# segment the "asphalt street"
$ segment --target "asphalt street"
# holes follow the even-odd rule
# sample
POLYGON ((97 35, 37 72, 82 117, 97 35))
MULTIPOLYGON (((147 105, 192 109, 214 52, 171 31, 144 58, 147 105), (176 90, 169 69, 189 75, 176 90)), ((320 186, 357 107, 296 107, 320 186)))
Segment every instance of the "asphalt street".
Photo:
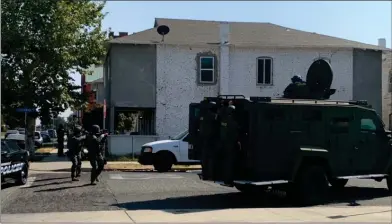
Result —
MULTIPOLYGON (((80 181, 74 183, 70 179, 70 174, 65 172, 46 172, 48 173, 31 174, 27 185, 20 187, 9 184, 2 184, 1 203, 2 213, 33 213, 56 212, 116 210, 125 209, 129 210, 150 209, 154 210, 173 209, 180 213, 193 209, 207 210, 211 209, 244 208, 287 207, 292 207, 281 193, 268 193, 255 197, 246 196, 240 193, 234 188, 230 188, 207 182, 200 181, 195 173, 182 173, 178 172, 168 173, 144 172, 104 172, 99 183, 94 186, 89 185, 89 173, 83 173, 80 181)), ((330 202, 324 206, 347 206, 354 201, 360 205, 391 207, 391 199, 387 193, 385 181, 379 182, 368 180, 350 180, 347 187, 340 192, 332 194, 330 202)))

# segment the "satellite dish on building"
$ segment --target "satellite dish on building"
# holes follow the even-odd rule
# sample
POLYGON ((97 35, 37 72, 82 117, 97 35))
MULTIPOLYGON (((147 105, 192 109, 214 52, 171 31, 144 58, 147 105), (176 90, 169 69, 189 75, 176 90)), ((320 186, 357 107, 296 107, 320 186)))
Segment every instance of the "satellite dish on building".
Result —
POLYGON ((169 27, 165 25, 160 25, 162 26, 158 26, 157 29, 158 34, 162 35, 162 43, 164 40, 164 36, 168 34, 170 32, 170 28, 169 27))

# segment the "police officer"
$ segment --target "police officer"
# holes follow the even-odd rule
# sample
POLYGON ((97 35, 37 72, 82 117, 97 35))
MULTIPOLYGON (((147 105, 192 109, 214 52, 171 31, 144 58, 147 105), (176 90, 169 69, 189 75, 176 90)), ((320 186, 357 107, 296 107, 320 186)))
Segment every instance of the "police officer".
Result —
POLYGON ((306 85, 306 82, 302 80, 302 77, 298 75, 296 75, 291 78, 291 80, 292 82, 288 85, 284 91, 284 98, 290 98, 294 99, 303 98, 308 98, 308 89, 306 85))
POLYGON ((305 83, 300 75, 296 75, 291 78, 292 83, 297 84, 305 84, 305 83))
POLYGON ((58 147, 57 145, 58 151, 58 156, 61 157, 64 155, 64 140, 65 130, 63 126, 63 124, 60 124, 57 131, 57 137, 58 147))
POLYGON ((74 130, 73 131, 73 135, 71 139, 70 138, 69 147, 68 145, 69 150, 67 154, 71 161, 72 161, 71 174, 72 181, 78 181, 77 177, 80 177, 81 171, 81 152, 84 139, 85 141, 85 137, 86 136, 82 135, 82 127, 80 126, 75 126, 74 130))
POLYGON ((88 135, 87 140, 88 155, 92 168, 91 173, 91 177, 90 181, 93 186, 95 182, 99 182, 98 178, 103 169, 105 164, 104 155, 104 150, 103 141, 105 141, 105 136, 101 133, 100 128, 98 125, 93 125, 92 128, 91 133, 88 135))
POLYGON ((220 141, 222 146, 221 151, 222 149, 221 155, 224 157, 223 162, 223 179, 226 185, 232 185, 234 177, 234 171, 235 161, 237 153, 238 148, 239 132, 238 124, 235 117, 235 107, 231 101, 229 104, 222 112, 220 129, 220 141))
POLYGON ((209 102, 203 109, 204 112, 200 118, 200 132, 202 148, 202 167, 203 179, 206 180, 213 178, 213 170, 214 172, 213 163, 214 151, 216 147, 217 127, 216 121, 217 121, 217 110, 215 102, 209 102))

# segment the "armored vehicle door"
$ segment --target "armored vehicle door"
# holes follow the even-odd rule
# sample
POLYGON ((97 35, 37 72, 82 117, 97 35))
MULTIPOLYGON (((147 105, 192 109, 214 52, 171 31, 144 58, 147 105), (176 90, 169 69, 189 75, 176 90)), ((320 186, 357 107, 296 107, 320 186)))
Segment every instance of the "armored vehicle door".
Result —
POLYGON ((351 175, 353 171, 352 168, 352 156, 355 152, 353 151, 354 147, 355 127, 353 114, 353 110, 350 108, 335 107, 326 108, 327 116, 326 122, 328 133, 325 139, 326 143, 329 153, 330 157, 329 161, 332 173, 337 176, 344 176, 351 175))
POLYGON ((198 103, 191 103, 189 106, 189 129, 188 142, 189 140, 188 149, 188 159, 191 160, 200 160, 201 158, 201 149, 199 144, 198 143, 199 132, 200 118, 200 107, 199 109, 200 104, 198 103))
POLYGON ((355 163, 354 168, 357 169, 360 174, 377 174, 382 173, 385 169, 387 165, 389 158, 390 154, 389 143, 389 139, 385 133, 384 126, 380 119, 374 111, 362 109, 358 109, 358 113, 356 113, 356 122, 358 126, 358 135, 356 138, 356 143, 355 147, 356 153, 354 153, 354 161, 355 163))

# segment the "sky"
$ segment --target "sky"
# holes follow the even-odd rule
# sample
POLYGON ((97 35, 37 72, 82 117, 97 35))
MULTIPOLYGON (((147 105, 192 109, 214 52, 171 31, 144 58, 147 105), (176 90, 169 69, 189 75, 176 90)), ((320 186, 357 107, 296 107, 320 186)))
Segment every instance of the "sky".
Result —
MULTIPOLYGON (((108 1, 103 11, 108 13, 103 22, 104 30, 110 27, 115 34, 119 32, 126 32, 130 33, 142 31, 153 27, 155 18, 165 18, 211 20, 224 21, 255 22, 267 22, 295 29, 338 37, 370 44, 378 45, 378 38, 386 38, 387 42, 387 47, 391 47, 392 38, 391 21, 392 3, 387 1, 371 1, 367 2, 363 1, 335 1, 331 2, 325 1, 304 1, 300 2, 290 1, 275 1, 271 2, 265 1, 189 1, 145 1, 141 2, 137 1, 108 1)), ((80 76, 73 76, 77 83, 80 83, 80 76)), ((69 116, 70 112, 69 110, 64 113, 60 116, 69 116)))

